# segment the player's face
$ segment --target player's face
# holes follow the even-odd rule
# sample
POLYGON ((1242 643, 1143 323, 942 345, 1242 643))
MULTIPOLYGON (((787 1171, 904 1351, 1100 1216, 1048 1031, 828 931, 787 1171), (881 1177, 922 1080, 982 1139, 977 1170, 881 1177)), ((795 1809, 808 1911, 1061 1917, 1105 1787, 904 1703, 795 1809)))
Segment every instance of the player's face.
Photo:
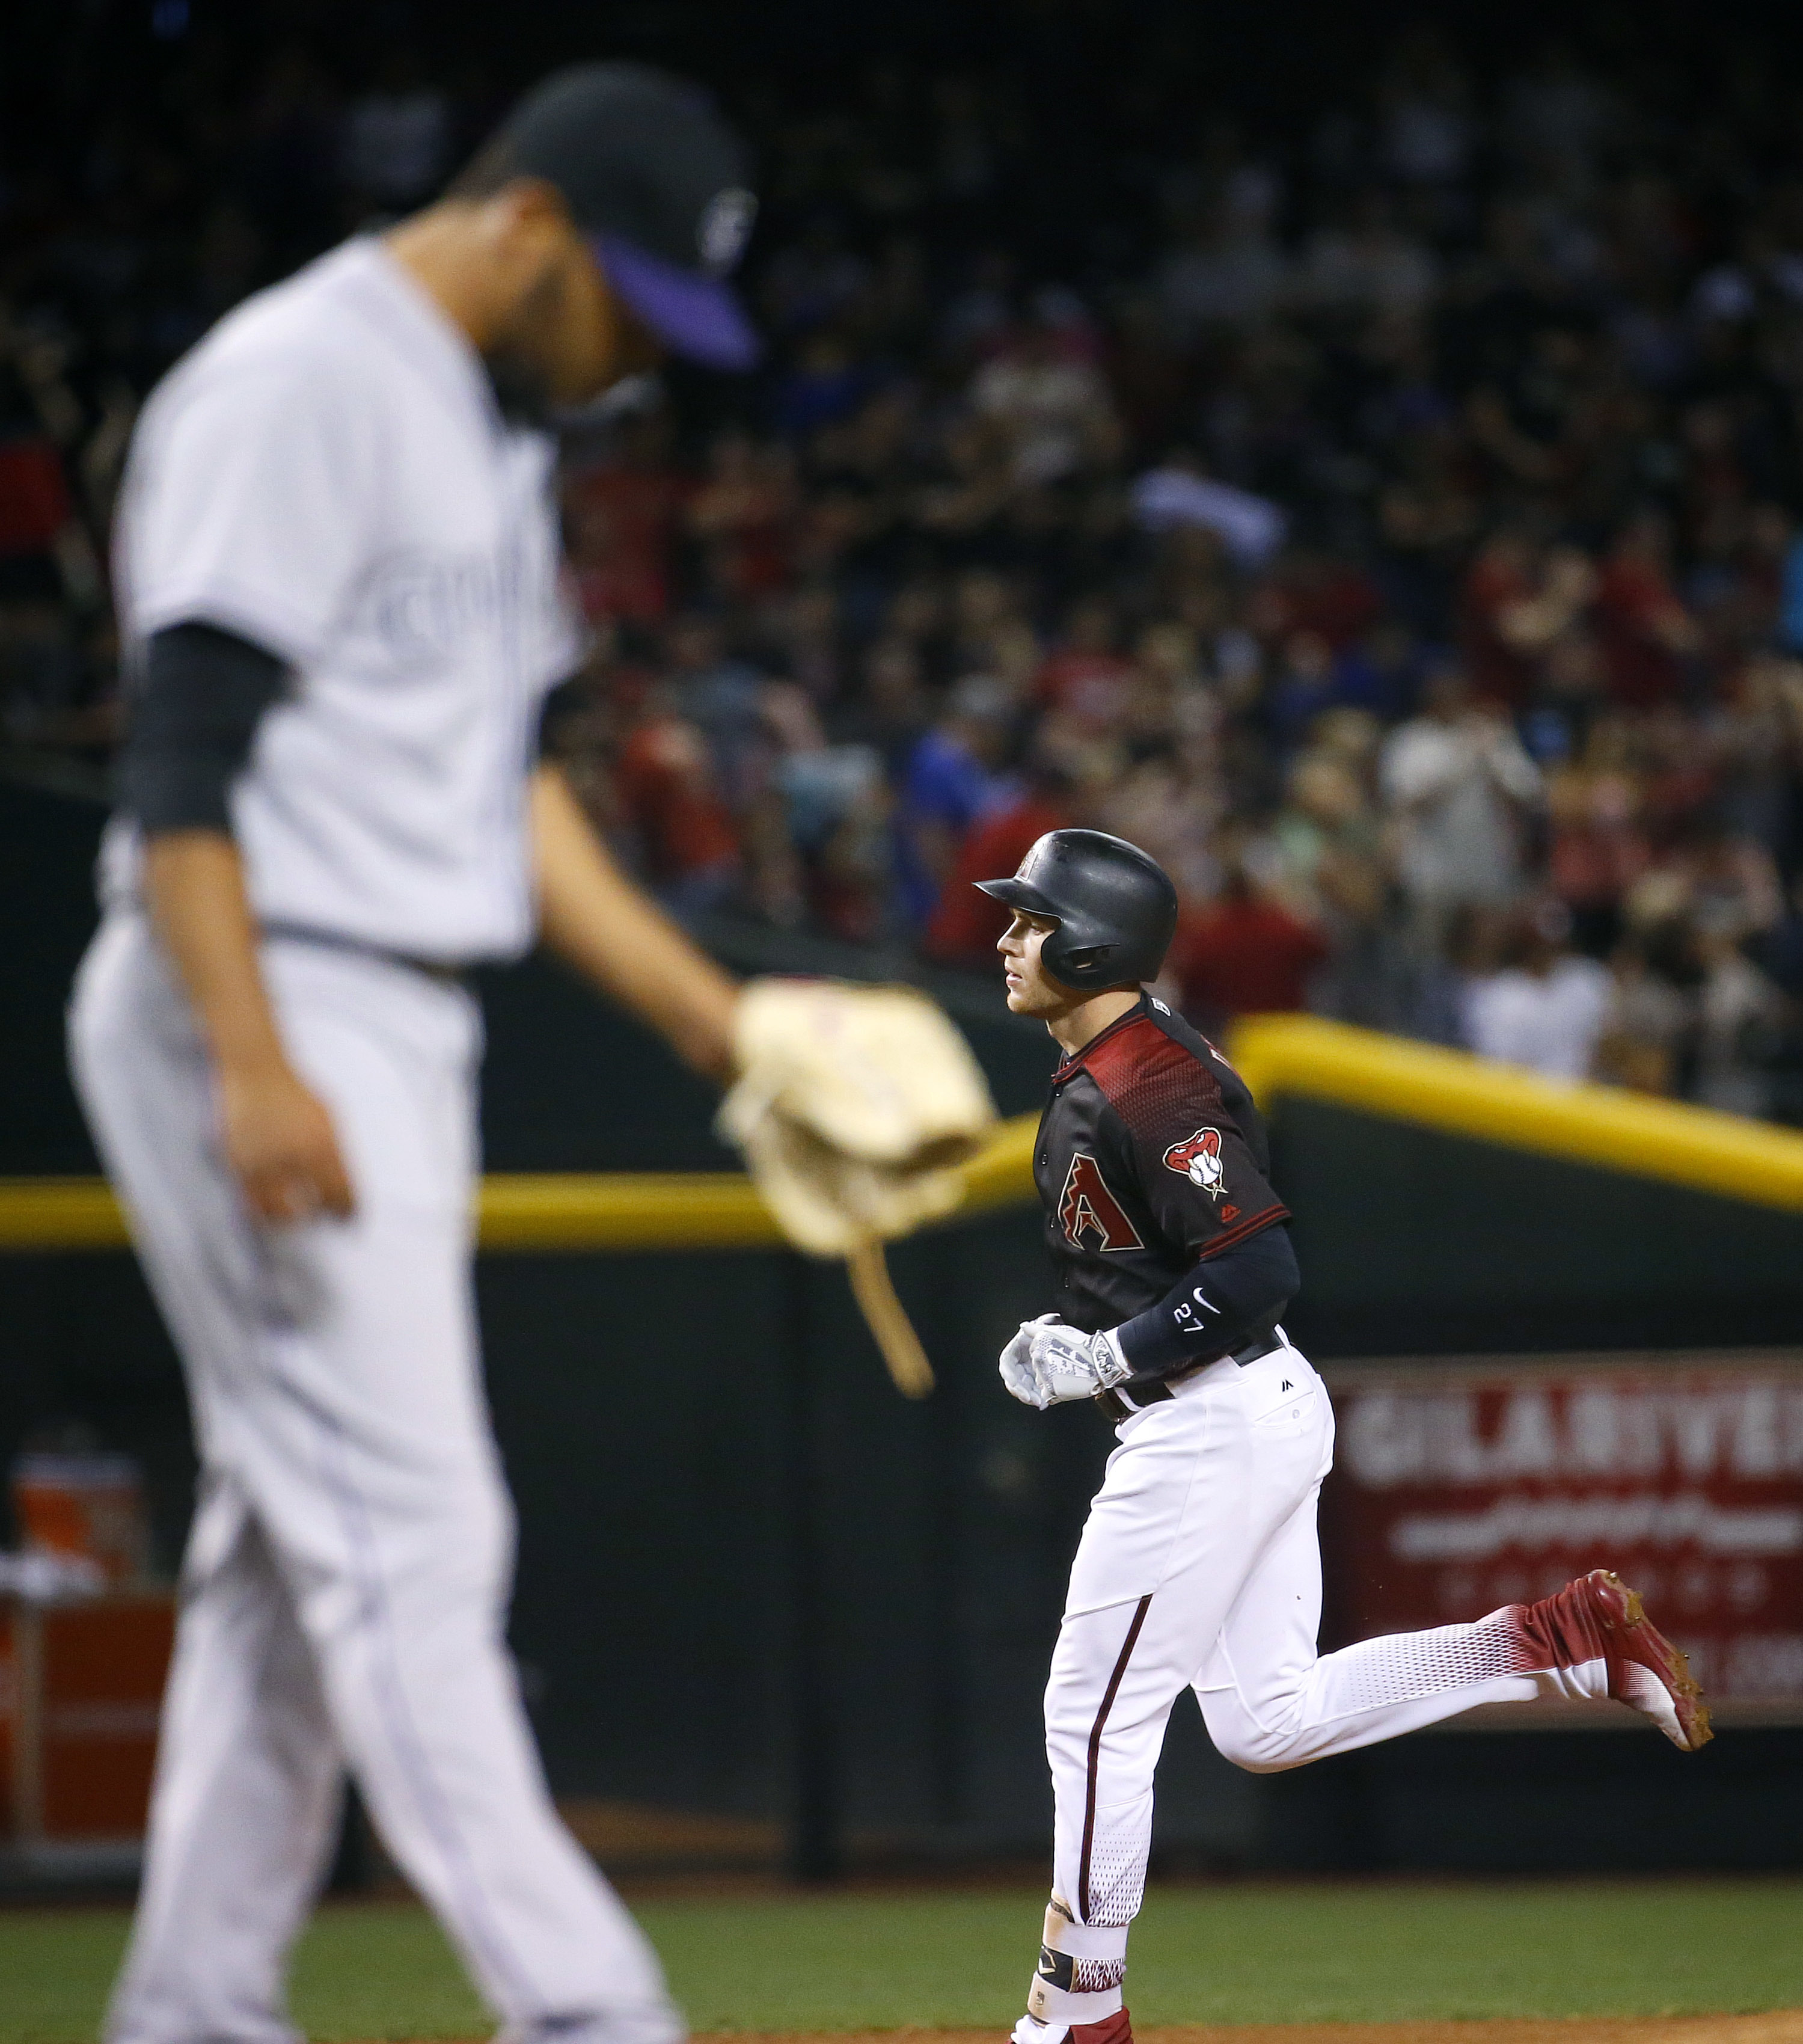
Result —
POLYGON ((478 255, 500 305, 499 316, 482 337, 481 346, 498 382, 540 409, 571 409, 586 405, 617 381, 655 366, 662 352, 661 344, 610 290, 590 244, 552 187, 537 180, 521 179, 483 203, 474 216, 478 255))
POLYGON ((1051 978, 1044 968, 1042 954, 1045 940, 1059 927, 1054 920, 1017 912, 995 947, 1003 960, 1007 1004, 1012 1012, 1045 1020, 1065 1012, 1072 1005, 1072 993, 1051 978))
POLYGON ((621 378, 650 369, 662 358, 662 346, 609 289, 589 243, 573 225, 566 222, 525 305, 522 338, 540 367, 554 403, 570 408, 588 403, 621 378))

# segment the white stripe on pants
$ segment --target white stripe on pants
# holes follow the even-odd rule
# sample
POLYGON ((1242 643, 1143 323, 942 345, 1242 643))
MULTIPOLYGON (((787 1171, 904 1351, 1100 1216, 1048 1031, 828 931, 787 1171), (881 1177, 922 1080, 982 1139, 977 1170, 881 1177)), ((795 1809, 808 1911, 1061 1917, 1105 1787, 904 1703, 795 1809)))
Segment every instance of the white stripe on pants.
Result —
MULTIPOLYGON (((1080 1543, 1045 1699, 1048 1750, 1055 1791, 1054 1896, 1088 1936, 1063 1934, 1065 1951, 1098 1965, 1126 1953, 1126 1928, 1140 1908, 1152 1830, 1154 1772, 1172 1704, 1186 1685, 1196 1689, 1210 1735, 1224 1756, 1253 1772, 1272 1772, 1394 1736, 1487 1703, 1605 1696, 1603 1663, 1560 1671, 1521 1672, 1510 1626, 1498 1619, 1378 1639, 1318 1656, 1322 1583, 1315 1507, 1333 1457, 1333 1423, 1325 1388, 1305 1358, 1288 1347, 1248 1367, 1217 1362, 1123 1424, 1080 1543)), ((1053 2022, 1092 2021, 1121 2006, 1119 1988, 1082 1994, 1048 1991, 1042 1977, 1034 1984, 1034 2012, 1053 2022)))
POLYGON ((320 1880, 347 1764, 389 1850, 444 1925, 485 1995, 516 2035, 554 2028, 614 2044, 664 2044, 682 2034, 648 1943, 554 1815, 502 1638, 512 1561, 512 1521, 481 1394, 469 1263, 479 1017, 466 993, 402 966, 316 946, 266 944, 263 961, 289 1055, 331 1110, 359 1201, 353 1220, 254 1228, 220 1157, 210 1073, 187 1008, 141 920, 111 916, 83 962, 71 1018, 71 1056, 83 1104, 186 1368, 203 1470, 153 1795, 146 1876, 130 1950, 107 2026, 111 2044, 272 2044, 293 2038, 281 1992, 286 1954, 320 1880))

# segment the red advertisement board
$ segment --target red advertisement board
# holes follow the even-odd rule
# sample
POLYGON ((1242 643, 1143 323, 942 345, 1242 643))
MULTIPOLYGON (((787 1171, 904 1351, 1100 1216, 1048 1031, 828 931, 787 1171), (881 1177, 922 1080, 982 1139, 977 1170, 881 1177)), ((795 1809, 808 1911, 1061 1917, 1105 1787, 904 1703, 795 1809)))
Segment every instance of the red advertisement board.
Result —
POLYGON ((1326 1643, 1477 1617, 1502 1604, 1542 1596, 1590 1568, 1612 1566, 1644 1596, 1662 1627, 1685 1647, 1711 1700, 1751 1716, 1803 1718, 1803 1351, 1507 1358, 1338 1366, 1329 1371, 1338 1426, 1335 1472, 1323 1496, 1323 1541, 1330 1590, 1326 1643))

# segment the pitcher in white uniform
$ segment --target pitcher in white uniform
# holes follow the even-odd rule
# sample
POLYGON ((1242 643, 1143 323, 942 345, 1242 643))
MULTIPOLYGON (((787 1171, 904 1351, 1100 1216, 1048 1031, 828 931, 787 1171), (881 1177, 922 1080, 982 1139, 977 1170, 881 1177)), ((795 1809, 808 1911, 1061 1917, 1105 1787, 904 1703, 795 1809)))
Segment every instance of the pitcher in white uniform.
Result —
POLYGON ((104 917, 72 1003, 71 1056, 85 1108, 186 1369, 202 1466, 135 1933, 107 2025, 111 2044, 274 2044, 293 2034, 282 2005, 286 1955, 322 1878, 347 1769, 390 1850, 447 1929, 510 2035, 661 2044, 681 2034, 653 1953, 551 1808, 502 1639, 513 1528, 482 1395, 470 1279, 480 1020, 460 971, 546 940, 711 1074, 726 1070, 737 990, 612 865, 556 772, 535 764, 541 705, 581 652, 559 594, 548 417, 674 348, 725 368, 746 366, 757 344, 726 283, 754 212, 738 145, 696 90, 634 66, 593 66, 558 75, 529 96, 445 199, 380 238, 353 241, 232 313, 164 380, 137 429, 121 510, 117 576, 132 708, 120 808, 103 853, 104 917))

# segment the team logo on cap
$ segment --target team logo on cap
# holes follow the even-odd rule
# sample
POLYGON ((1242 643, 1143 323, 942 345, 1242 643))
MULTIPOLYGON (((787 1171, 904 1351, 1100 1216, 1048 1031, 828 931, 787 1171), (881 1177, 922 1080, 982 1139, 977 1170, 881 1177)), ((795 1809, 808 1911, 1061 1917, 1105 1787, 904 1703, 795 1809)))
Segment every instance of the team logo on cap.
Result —
POLYGON ((1225 1189, 1221 1132, 1214 1128, 1200 1128, 1190 1138, 1170 1147, 1164 1154, 1163 1162, 1172 1171, 1187 1177, 1191 1182, 1207 1193, 1212 1199, 1218 1199, 1225 1189))
POLYGON ((703 265, 711 273, 722 275, 735 267, 748 240, 757 213, 758 202, 754 194, 742 187, 723 189, 712 198, 702 213, 697 231, 697 246, 703 265))

